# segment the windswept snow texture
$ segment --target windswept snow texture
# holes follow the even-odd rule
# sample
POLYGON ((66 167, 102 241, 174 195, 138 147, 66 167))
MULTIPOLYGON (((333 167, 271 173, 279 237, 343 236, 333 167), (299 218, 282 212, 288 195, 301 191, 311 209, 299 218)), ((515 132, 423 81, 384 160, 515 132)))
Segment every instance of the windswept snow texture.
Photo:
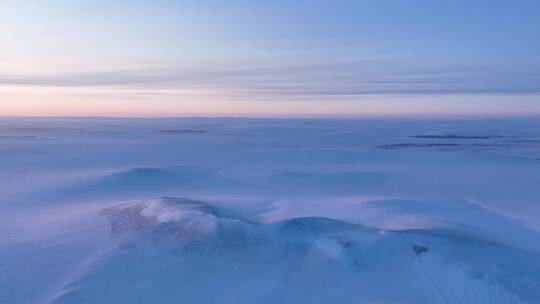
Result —
POLYGON ((540 120, 402 120, 184 119, 2 119, 0 126, 0 303, 387 303, 489 303, 540 303, 540 120))

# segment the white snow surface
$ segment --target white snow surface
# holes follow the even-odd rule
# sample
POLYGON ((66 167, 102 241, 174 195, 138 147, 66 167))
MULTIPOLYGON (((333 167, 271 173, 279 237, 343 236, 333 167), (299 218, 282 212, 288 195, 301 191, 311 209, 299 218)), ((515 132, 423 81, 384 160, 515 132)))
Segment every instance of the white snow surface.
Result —
POLYGON ((355 120, 214 118, 150 119, 60 118, 0 118, 0 303, 416 303, 540 303, 540 119, 359 119, 355 120))

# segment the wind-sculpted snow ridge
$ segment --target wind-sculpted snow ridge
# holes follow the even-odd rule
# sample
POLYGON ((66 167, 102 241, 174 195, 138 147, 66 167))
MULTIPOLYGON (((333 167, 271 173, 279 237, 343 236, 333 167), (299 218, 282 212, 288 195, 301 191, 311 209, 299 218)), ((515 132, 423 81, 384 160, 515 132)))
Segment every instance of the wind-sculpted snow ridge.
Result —
POLYGON ((239 222, 253 224, 250 220, 244 219, 229 211, 213 207, 209 205, 186 199, 164 198, 166 199, 134 203, 129 203, 107 208, 102 212, 110 221, 112 234, 121 234, 130 233, 146 229, 150 229, 155 232, 161 234, 177 233, 179 235, 186 238, 196 238, 213 232, 217 227, 219 223, 226 222, 239 222))
POLYGON ((534 303, 540 296, 540 254, 524 251, 487 239, 471 236, 455 229, 442 227, 395 231, 385 231, 349 222, 322 217, 302 217, 271 221, 257 221, 231 210, 196 201, 178 198, 128 203, 107 208, 101 212, 109 221, 111 228, 111 237, 118 240, 118 250, 95 264, 90 272, 66 286, 53 303, 175 303, 179 301, 189 303, 350 303, 494 303, 534 303), (419 254, 413 248, 429 248, 419 254))
POLYGON ((239 181, 222 177, 213 170, 199 166, 168 166, 166 167, 143 167, 130 169, 117 172, 104 176, 79 184, 67 189, 67 193, 72 193, 79 195, 82 193, 95 196, 102 193, 122 195, 128 193, 161 193, 177 189, 183 189, 187 188, 194 189, 208 188, 217 189, 233 189, 248 186, 239 181))

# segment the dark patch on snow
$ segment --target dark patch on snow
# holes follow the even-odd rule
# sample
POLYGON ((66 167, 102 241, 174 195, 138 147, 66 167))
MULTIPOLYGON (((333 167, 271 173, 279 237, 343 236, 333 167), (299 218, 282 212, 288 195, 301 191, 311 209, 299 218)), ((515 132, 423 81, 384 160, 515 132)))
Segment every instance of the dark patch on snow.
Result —
POLYGON ((540 144, 540 139, 516 139, 514 140, 508 140, 508 142, 515 143, 525 143, 540 144))
POLYGON ((203 130, 185 129, 163 129, 158 131, 161 133, 166 134, 196 134, 207 133, 207 131, 203 130))
POLYGON ((449 147, 453 147, 462 146, 461 144, 453 143, 429 143, 425 144, 411 143, 401 143, 397 144, 378 145, 377 148, 391 150, 409 148, 431 148, 436 147, 434 148, 440 147, 444 148, 449 147))
POLYGON ((30 135, 0 135, 0 139, 19 139, 21 138, 26 139, 35 138, 38 136, 30 135))
POLYGON ((475 143, 470 145, 470 146, 477 147, 504 147, 513 146, 509 144, 505 144, 489 143, 475 143))
POLYGON ((506 138, 510 138, 510 136, 498 135, 475 135, 469 136, 465 135, 449 134, 437 135, 431 134, 427 134, 429 135, 413 135, 408 137, 412 138, 431 139, 489 139, 506 138))
POLYGON ((418 245, 416 244, 412 244, 412 248, 416 255, 419 255, 423 253, 428 251, 430 247, 418 245))

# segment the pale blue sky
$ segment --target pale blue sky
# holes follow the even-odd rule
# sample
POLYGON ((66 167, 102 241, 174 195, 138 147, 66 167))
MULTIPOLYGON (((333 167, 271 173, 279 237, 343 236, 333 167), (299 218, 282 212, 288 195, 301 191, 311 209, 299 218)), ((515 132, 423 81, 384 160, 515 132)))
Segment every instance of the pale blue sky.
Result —
POLYGON ((0 115, 132 115, 167 116, 186 115, 321 116, 398 114, 540 114, 540 1, 447 1, 437 0, 317 1, 146 1, 8 0, 0 2, 0 95, 0 115))

